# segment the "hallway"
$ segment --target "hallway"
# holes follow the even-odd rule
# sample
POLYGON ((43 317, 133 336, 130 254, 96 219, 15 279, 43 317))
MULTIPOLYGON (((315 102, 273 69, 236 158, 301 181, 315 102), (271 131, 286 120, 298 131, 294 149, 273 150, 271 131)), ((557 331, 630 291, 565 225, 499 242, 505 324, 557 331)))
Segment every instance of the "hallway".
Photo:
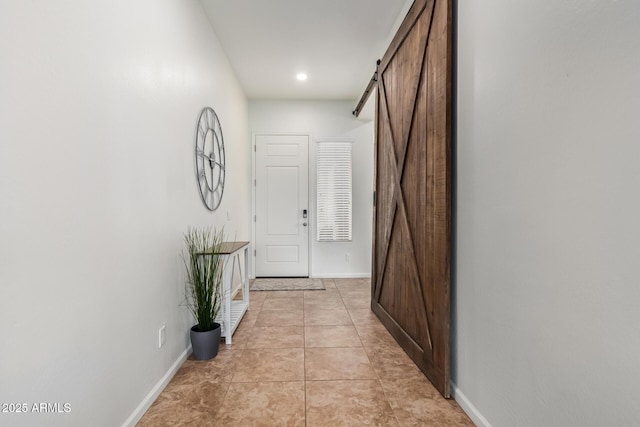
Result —
POLYGON ((370 282, 366 279, 323 279, 326 291, 264 291, 251 293, 251 306, 235 334, 231 346, 221 345, 219 355, 210 361, 200 362, 188 359, 140 422, 139 426, 209 425, 240 426, 248 425, 325 426, 353 425, 408 426, 470 426, 474 425, 453 400, 443 399, 406 355, 370 310, 370 282))

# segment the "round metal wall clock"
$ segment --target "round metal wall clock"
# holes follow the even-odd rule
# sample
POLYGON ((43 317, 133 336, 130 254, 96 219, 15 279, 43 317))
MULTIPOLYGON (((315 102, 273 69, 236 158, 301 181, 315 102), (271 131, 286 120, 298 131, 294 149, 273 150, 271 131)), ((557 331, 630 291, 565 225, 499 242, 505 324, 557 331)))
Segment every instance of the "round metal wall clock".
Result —
POLYGON ((217 209, 221 202, 224 190, 226 170, 225 169, 225 156, 224 141, 221 126, 218 118, 214 110, 209 107, 205 107, 201 112, 198 120, 195 149, 196 177, 198 187, 202 201, 208 210, 213 211, 217 209))

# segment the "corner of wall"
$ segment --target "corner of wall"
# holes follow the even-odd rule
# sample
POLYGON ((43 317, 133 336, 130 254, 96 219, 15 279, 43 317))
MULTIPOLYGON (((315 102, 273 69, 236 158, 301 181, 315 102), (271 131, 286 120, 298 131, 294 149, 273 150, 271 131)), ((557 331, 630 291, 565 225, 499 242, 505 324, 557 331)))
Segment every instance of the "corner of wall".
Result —
POLYGON ((153 403, 168 384, 178 371, 182 364, 186 361, 192 350, 191 345, 189 345, 171 366, 165 374, 156 384, 140 403, 133 412, 122 425, 124 427, 134 427, 140 420, 153 403))
POLYGON ((477 426, 488 427, 492 427, 490 423, 486 420, 480 412, 471 402, 461 390, 457 386, 453 381, 450 382, 451 388, 451 393, 453 397, 459 405, 477 426))

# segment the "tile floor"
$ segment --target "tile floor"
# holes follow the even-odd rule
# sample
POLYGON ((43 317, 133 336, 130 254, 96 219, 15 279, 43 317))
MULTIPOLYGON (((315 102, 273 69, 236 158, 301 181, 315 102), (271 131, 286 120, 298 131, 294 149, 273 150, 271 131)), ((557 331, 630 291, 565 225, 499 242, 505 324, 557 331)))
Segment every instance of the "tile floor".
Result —
POLYGON ((398 345, 370 310, 370 283, 364 279, 323 279, 326 291, 271 291, 251 292, 249 308, 233 337, 233 343, 230 347, 222 343, 217 357, 209 361, 187 360, 172 380, 140 421, 139 426, 385 426, 474 426, 454 400, 443 399, 398 345))

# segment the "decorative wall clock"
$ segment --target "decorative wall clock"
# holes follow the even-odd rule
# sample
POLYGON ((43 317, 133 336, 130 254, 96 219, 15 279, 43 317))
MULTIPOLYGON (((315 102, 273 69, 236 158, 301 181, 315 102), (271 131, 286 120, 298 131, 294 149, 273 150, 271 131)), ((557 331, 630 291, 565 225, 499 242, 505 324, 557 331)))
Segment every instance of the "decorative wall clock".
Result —
POLYGON ((213 109, 209 107, 205 107, 201 112, 198 120, 195 149, 196 177, 198 187, 202 201, 208 210, 213 211, 219 207, 224 191, 226 170, 225 169, 225 156, 224 141, 221 126, 217 115, 213 109))

